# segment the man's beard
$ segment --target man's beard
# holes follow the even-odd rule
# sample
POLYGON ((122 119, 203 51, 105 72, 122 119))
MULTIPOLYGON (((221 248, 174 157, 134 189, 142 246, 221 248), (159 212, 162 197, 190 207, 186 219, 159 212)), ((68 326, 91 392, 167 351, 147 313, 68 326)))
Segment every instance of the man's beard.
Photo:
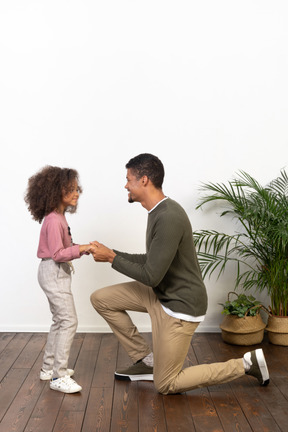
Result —
POLYGON ((134 203, 135 201, 132 196, 130 191, 128 191, 128 202, 130 203, 134 203))

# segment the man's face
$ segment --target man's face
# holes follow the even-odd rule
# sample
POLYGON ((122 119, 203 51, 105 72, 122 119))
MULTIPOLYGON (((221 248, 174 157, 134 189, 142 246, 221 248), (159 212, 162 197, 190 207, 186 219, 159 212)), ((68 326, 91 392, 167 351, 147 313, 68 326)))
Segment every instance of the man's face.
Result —
POLYGON ((128 192, 128 202, 131 203, 136 202, 140 202, 142 187, 142 179, 137 179, 137 178, 129 168, 127 171, 127 177, 126 175, 127 182, 125 186, 128 192))

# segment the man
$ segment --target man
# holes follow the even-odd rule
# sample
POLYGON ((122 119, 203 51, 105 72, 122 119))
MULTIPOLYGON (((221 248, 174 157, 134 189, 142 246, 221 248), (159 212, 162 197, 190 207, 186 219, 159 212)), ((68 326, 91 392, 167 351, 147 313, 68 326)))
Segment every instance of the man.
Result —
POLYGON ((95 291, 91 296, 91 304, 107 322, 133 361, 133 365, 124 370, 115 371, 115 377, 119 379, 140 380, 153 380, 157 391, 163 394, 184 392, 195 388, 227 382, 240 377, 246 373, 256 377, 262 386, 269 384, 269 375, 262 349, 246 353, 243 358, 220 363, 198 365, 182 369, 192 337, 200 322, 204 320, 207 307, 207 294, 202 278, 193 241, 192 229, 187 215, 180 205, 163 194, 162 187, 164 176, 164 168, 162 163, 156 156, 144 153, 132 158, 127 164, 127 185, 129 203, 138 202, 148 211, 148 220, 146 236, 146 254, 130 254, 111 249, 97 242, 93 242, 92 253, 96 262, 110 262, 114 269, 136 281, 122 283, 95 291), (149 346, 140 334, 127 313, 126 310, 150 313, 152 328, 153 354, 149 346))

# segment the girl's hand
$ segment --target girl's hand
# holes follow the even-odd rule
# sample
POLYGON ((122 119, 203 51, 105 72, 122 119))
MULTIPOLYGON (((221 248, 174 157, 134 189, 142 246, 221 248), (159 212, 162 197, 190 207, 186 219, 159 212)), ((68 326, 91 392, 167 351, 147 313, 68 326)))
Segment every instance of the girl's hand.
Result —
POLYGON ((91 251, 91 244, 87 244, 85 245, 79 245, 80 253, 80 255, 87 254, 85 255, 89 255, 91 251))

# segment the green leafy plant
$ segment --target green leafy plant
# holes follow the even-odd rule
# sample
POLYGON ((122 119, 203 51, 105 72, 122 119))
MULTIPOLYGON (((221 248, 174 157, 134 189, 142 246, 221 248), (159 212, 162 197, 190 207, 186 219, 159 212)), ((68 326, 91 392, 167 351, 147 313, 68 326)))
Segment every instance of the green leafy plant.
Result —
POLYGON ((234 292, 229 292, 228 296, 228 300, 224 303, 219 303, 223 308, 222 313, 225 315, 236 315, 240 318, 243 318, 245 316, 253 316, 257 315, 262 307, 263 307, 261 303, 255 299, 255 297, 251 295, 247 296, 244 294, 239 294, 239 295, 234 292), (230 300, 230 294, 234 294, 238 297, 234 300, 230 300))
POLYGON ((202 185, 202 190, 209 193, 201 199, 197 209, 210 202, 221 201, 224 205, 224 209, 220 212, 220 217, 229 217, 238 221, 239 231, 232 235, 209 230, 195 231, 194 236, 200 266, 204 276, 211 276, 214 272, 218 273, 218 277, 224 272, 230 262, 236 264, 235 290, 239 285, 245 290, 254 289, 260 291, 266 290, 270 298, 270 311, 272 315, 288 316, 288 177, 286 171, 282 170, 279 176, 267 185, 263 187, 248 173, 241 171, 236 178, 226 184, 210 183, 202 185))

